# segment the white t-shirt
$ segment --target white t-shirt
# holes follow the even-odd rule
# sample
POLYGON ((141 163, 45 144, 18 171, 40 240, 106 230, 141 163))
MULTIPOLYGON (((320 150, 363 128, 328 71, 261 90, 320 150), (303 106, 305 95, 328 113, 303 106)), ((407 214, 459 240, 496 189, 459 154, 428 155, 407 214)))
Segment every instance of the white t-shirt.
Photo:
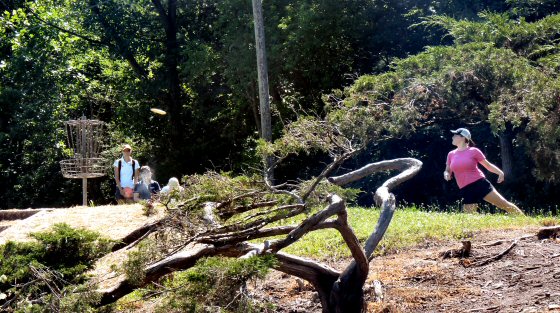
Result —
MULTIPOLYGON (((118 162, 121 161, 120 179, 121 187, 126 188, 124 187, 134 188, 134 182, 132 176, 133 176, 132 163, 132 159, 131 162, 127 162, 121 157, 121 158, 116 160, 113 165, 116 168, 118 168, 118 162)), ((134 159, 135 165, 135 170, 139 170, 140 166, 138 161, 134 159)))

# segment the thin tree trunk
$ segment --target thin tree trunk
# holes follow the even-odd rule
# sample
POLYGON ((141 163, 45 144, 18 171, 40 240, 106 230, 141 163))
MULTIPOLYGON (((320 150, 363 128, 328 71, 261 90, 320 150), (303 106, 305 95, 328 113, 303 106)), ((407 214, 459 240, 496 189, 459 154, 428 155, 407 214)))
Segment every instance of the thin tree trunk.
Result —
POLYGON ((264 28, 262 9, 262 0, 252 0, 254 20, 255 34, 258 78, 261 125, 261 137, 269 142, 272 141, 271 119, 269 96, 268 70, 267 65, 264 28))
POLYGON ((178 29, 177 28, 177 0, 169 0, 166 11, 160 0, 151 0, 159 16, 164 28, 166 36, 165 44, 166 50, 165 60, 166 76, 168 91, 166 97, 168 116, 171 127, 171 135, 172 141, 176 141, 180 140, 182 128, 181 107, 182 99, 178 67, 178 54, 179 46, 177 38, 178 29))
MULTIPOLYGON (((262 0, 252 0, 254 23, 255 32, 256 52, 258 78, 260 109, 260 124, 261 138, 268 142, 272 142, 272 131, 269 92, 268 72, 265 40, 264 25, 262 11, 262 0)), ((274 173, 271 167, 275 160, 269 155, 264 161, 265 167, 264 173, 269 181, 273 182, 274 178, 274 173)))
POLYGON ((508 128, 506 125, 506 129, 502 132, 499 135, 501 154, 501 161, 502 169, 504 173, 505 177, 505 183, 510 183, 515 182, 516 178, 513 172, 514 166, 513 154, 512 133, 509 126, 508 128))

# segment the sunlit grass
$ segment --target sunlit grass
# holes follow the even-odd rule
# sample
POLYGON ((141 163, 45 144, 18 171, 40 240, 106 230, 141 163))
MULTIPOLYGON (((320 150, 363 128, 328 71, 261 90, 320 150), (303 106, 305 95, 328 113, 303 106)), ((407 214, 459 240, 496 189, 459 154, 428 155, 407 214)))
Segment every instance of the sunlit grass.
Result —
MULTIPOLYGON (((486 230, 505 230, 553 223, 560 224, 560 219, 548 216, 512 216, 501 214, 470 214, 451 212, 432 212, 419 210, 415 208, 397 209, 387 231, 376 252, 380 253, 393 252, 405 248, 414 246, 426 240, 454 240, 476 236, 476 232, 486 230)), ((307 234, 304 238, 282 251, 298 255, 317 258, 337 258, 349 256, 349 251, 338 232, 333 230, 321 230, 307 234)), ((380 214, 380 209, 354 207, 349 209, 349 222, 360 240, 364 242, 373 231, 380 214)), ((290 224, 297 222, 296 218, 285 223, 290 224)))

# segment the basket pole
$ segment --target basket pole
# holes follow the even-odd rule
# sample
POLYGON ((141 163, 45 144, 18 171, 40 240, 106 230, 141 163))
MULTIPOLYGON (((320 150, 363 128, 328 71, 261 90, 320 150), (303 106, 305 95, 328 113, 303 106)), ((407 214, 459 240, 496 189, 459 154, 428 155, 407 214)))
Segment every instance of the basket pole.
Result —
POLYGON ((83 206, 87 206, 87 178, 82 178, 82 184, 83 202, 83 206))

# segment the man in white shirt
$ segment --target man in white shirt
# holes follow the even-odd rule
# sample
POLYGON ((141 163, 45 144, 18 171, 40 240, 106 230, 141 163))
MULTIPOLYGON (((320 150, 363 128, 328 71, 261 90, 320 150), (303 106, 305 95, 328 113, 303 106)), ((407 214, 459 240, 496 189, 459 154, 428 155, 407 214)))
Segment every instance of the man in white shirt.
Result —
POLYGON ((131 155, 132 149, 130 145, 126 144, 122 147, 123 156, 119 159, 115 160, 114 165, 113 163, 115 177, 116 187, 117 189, 115 195, 117 201, 122 200, 132 200, 133 198, 134 187, 138 180, 140 166, 137 160, 132 159, 131 155))

